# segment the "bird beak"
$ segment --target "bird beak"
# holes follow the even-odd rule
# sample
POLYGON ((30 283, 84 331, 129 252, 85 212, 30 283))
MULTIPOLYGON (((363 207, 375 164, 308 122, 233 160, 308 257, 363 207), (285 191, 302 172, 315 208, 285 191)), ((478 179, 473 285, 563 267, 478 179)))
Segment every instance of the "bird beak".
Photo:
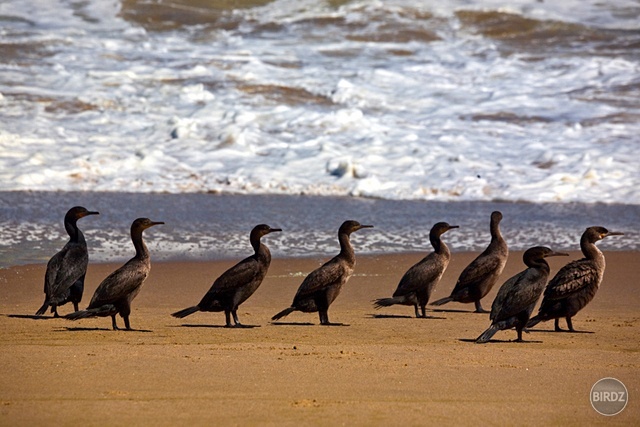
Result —
POLYGON ((270 228, 269 230, 270 234, 272 232, 280 232, 283 230, 279 228, 270 228))
POLYGON ((361 224, 360 229, 365 228, 372 228, 375 226, 371 225, 362 225, 361 224))
POLYGON ((569 254, 568 253, 556 252, 555 251, 550 253, 545 257, 562 256, 569 256, 569 254))
POLYGON ((601 236, 604 237, 602 238, 609 236, 620 235, 624 235, 624 233, 620 232, 610 232, 601 236))
POLYGON ((82 215, 82 217, 92 215, 99 215, 99 212, 95 211, 88 211, 82 215))
POLYGON ((449 226, 449 229, 459 228, 459 226, 457 225, 453 225, 449 226))
POLYGON ((151 225, 151 226, 160 225, 162 225, 166 223, 159 221, 161 222, 153 222, 152 220, 151 225))

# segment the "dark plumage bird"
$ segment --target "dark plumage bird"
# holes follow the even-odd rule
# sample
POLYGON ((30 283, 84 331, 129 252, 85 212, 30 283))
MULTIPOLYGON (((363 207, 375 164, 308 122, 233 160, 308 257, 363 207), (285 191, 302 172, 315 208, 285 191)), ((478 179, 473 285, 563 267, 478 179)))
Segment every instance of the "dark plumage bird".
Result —
POLYGON ((562 268, 558 272, 549 283, 544 292, 544 296, 538 314, 529 321, 527 327, 532 327, 540 322, 555 319, 555 331, 562 331, 559 325, 559 318, 565 317, 569 331, 575 332, 571 319, 593 299, 602 281, 605 269, 605 258, 602 252, 594 244, 607 236, 624 235, 620 232, 610 232, 605 227, 595 226, 586 229, 581 238, 580 245, 585 258, 570 262, 562 268))
POLYGON ((83 234, 77 226, 77 220, 89 215, 98 215, 98 212, 88 211, 85 207, 77 206, 70 209, 66 214, 64 220, 64 226, 70 238, 63 248, 49 260, 45 275, 44 287, 45 299, 43 304, 35 315, 43 315, 50 305, 54 317, 59 317, 57 307, 72 301, 76 312, 78 309, 78 305, 82 298, 84 287, 84 281, 88 264, 88 256, 87 245, 83 234))
POLYGON ((271 261, 271 254, 268 248, 260 242, 261 238, 269 233, 283 231, 280 229, 271 227, 265 224, 261 224, 254 227, 250 234, 250 241, 255 253, 251 256, 246 258, 226 271, 216 279, 209 290, 198 304, 172 314, 175 318, 183 318, 199 311, 225 312, 226 326, 231 328, 231 314, 236 327, 242 326, 238 320, 237 313, 238 307, 256 291, 265 277, 271 261))
POLYGON ((131 308, 131 301, 136 297, 149 273, 151 265, 149 252, 141 235, 146 228, 165 223, 161 222, 154 222, 147 218, 138 218, 131 225, 131 238, 137 254, 121 267, 113 272, 101 282, 95 292, 87 309, 75 312, 65 316, 67 319, 74 320, 91 317, 101 317, 112 316, 112 328, 117 331, 116 314, 120 314, 124 321, 126 330, 131 330, 129 319, 131 308))
POLYGON ((516 342, 523 342, 522 333, 539 298, 543 291, 547 281, 550 270, 549 266, 544 258, 555 256, 568 256, 568 254, 556 252, 547 247, 538 246, 528 249, 523 256, 523 261, 528 268, 507 280, 499 290, 493 303, 490 318, 492 322, 491 326, 477 338, 476 343, 487 343, 497 331, 516 328, 518 338, 516 342))
POLYGON ((445 222, 439 222, 431 228, 429 238, 434 250, 420 261, 414 265, 404 274, 391 298, 383 298, 375 300, 374 307, 377 309, 397 304, 404 305, 413 305, 415 309, 415 314, 416 318, 426 318, 426 307, 432 292, 440 280, 449 263, 450 257, 450 252, 448 247, 441 239, 442 234, 453 228, 458 228, 458 226, 452 226, 445 222), (418 306, 422 310, 420 315, 418 306))
POLYGON ((449 297, 440 299, 431 303, 431 305, 438 306, 454 301, 464 303, 469 303, 474 302, 477 313, 486 313, 481 304, 481 299, 485 297, 490 291, 497 281, 505 266, 508 256, 508 247, 500 232, 499 224, 503 217, 501 212, 495 210, 491 215, 490 229, 491 235, 491 241, 487 248, 462 271, 454 288, 449 297))
POLYGON ((362 225, 356 221, 348 220, 343 223, 339 229, 338 236, 341 249, 340 253, 320 267, 309 274, 301 284, 290 306, 272 317, 272 320, 277 320, 286 316, 294 311, 311 312, 318 312, 321 325, 331 325, 328 316, 328 308, 338 295, 342 287, 352 275, 356 261, 355 254, 350 242, 350 234, 362 228, 372 228, 372 225, 362 225))

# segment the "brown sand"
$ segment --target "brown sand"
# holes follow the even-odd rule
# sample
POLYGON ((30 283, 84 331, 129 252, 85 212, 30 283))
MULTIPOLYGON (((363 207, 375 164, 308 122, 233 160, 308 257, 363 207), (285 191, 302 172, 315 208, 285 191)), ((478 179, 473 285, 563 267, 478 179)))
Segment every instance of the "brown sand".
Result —
MULTIPOLYGON (((320 327, 316 314, 295 313, 284 319, 286 325, 269 324, 270 317, 289 304, 304 274, 321 264, 321 259, 275 259, 261 288, 239 310, 240 321, 260 327, 245 329, 225 329, 223 313, 198 313, 179 321, 168 314, 198 302, 213 280, 233 262, 181 263, 154 263, 150 278, 133 304, 132 327, 143 331, 110 331, 110 318, 69 321, 61 319, 29 319, 42 303, 43 264, 0 270, 0 358, 0 425, 299 425, 338 425, 522 424, 553 425, 615 424, 640 425, 639 333, 640 309, 638 252, 608 252, 606 278, 594 301, 574 319, 574 327, 595 333, 552 333, 553 322, 543 323, 525 337, 530 343, 511 343, 516 331, 500 331, 488 345, 470 343, 489 325, 488 316, 471 313, 472 306, 452 303, 432 313, 434 319, 412 319, 413 307, 393 307, 379 311, 372 310, 371 299, 390 296, 403 272, 422 256, 418 254, 359 257, 356 272, 328 313, 332 321, 350 324, 342 327, 320 327), (615 417, 603 417, 593 410, 588 399, 591 386, 602 377, 616 377, 624 382, 631 396, 627 408, 615 417)), ((456 253, 432 299, 447 296, 460 272, 474 254, 456 253)), ((100 280, 118 266, 103 264, 89 266, 84 308, 100 280)), ((501 282, 522 269, 521 253, 512 253, 501 282)), ((552 275, 568 259, 551 258, 552 275)), ((492 290, 484 305, 488 309, 497 289, 492 290)), ((72 308, 66 305, 59 310, 64 315, 72 308)))

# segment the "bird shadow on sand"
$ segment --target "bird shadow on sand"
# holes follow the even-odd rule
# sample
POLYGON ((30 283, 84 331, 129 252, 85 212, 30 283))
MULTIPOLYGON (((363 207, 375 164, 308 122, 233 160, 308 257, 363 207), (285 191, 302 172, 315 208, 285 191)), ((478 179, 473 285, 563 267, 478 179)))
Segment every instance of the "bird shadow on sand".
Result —
POLYGON ((127 333, 129 332, 152 333, 152 330, 140 329, 122 329, 114 330, 110 328, 105 328, 93 327, 95 328, 87 327, 66 327, 56 331, 61 332, 92 332, 98 331, 119 332, 123 332, 127 333))
POLYGON ((309 322, 272 322, 269 324, 273 325, 278 326, 316 326, 316 324, 309 322))
MULTIPOLYGON (((504 340, 492 339, 484 343, 481 344, 494 344, 503 343, 532 344, 538 344, 543 343, 543 341, 531 340, 516 341, 514 340, 504 340)), ((463 342, 472 343, 476 343, 476 339, 462 338, 461 338, 457 340, 463 342)))
POLYGON ((576 330, 572 331, 566 330, 557 331, 554 329, 528 329, 527 332, 534 333, 557 333, 562 334, 562 333, 566 334, 570 333, 585 334, 593 334, 596 332, 590 331, 576 330))
POLYGON ((369 317, 377 319, 415 319, 446 319, 445 317, 435 316, 429 316, 416 318, 415 316, 405 315, 383 314, 369 314, 369 317))
MULTIPOLYGON (((13 318, 27 319, 36 320, 45 320, 56 319, 56 317, 52 316, 35 315, 17 314, 7 314, 6 317, 13 318)), ((58 319, 59 319, 63 317, 58 317, 58 319)))
POLYGON ((431 311, 437 313, 461 313, 482 314, 489 314, 488 312, 486 313, 481 312, 479 313, 473 310, 453 309, 437 309, 431 308, 431 311))
POLYGON ((259 325, 244 325, 246 324, 235 326, 218 325, 208 324, 182 324, 176 327, 196 328, 227 329, 249 329, 262 327, 259 325))

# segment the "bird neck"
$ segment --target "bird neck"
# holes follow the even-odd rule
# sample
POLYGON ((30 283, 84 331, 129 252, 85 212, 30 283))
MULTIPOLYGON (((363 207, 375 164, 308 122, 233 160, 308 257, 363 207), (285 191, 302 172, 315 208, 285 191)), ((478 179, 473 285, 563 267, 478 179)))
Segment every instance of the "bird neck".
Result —
POLYGON ((350 238, 349 234, 345 233, 339 233, 339 241, 341 250, 340 252, 340 256, 345 259, 353 265, 355 262, 355 255, 354 251, 350 242, 350 238))
POLYGON ((254 249, 255 253, 255 257, 265 260, 269 264, 271 260, 271 254, 267 246, 260 242, 260 237, 255 238, 251 235, 251 244, 254 249))
POLYGON ((76 220, 68 220, 70 221, 65 221, 64 225, 67 232, 70 237, 70 241, 76 243, 84 239, 82 232, 78 229, 77 225, 76 220))
POLYGON ((595 242, 592 242, 587 236, 583 236, 580 243, 581 249, 585 257, 586 258, 592 260, 604 260, 604 256, 602 252, 598 248, 595 244, 595 242))
POLYGON ((501 234, 499 224, 498 222, 492 222, 490 227, 491 239, 490 243, 486 251, 499 250, 502 252, 508 251, 506 243, 501 234))
POLYGON ((149 252, 146 245, 143 240, 142 234, 143 230, 131 230, 131 237, 136 253, 135 258, 140 259, 149 259, 149 252))
POLYGON ((491 222, 490 227, 491 239, 492 237, 492 242, 496 240, 501 240, 502 238, 499 225, 499 222, 495 221, 496 222, 491 222))
POLYGON ((440 254, 449 254, 449 249, 447 245, 442 241, 441 236, 430 235, 430 241, 434 249, 435 253, 440 254))

